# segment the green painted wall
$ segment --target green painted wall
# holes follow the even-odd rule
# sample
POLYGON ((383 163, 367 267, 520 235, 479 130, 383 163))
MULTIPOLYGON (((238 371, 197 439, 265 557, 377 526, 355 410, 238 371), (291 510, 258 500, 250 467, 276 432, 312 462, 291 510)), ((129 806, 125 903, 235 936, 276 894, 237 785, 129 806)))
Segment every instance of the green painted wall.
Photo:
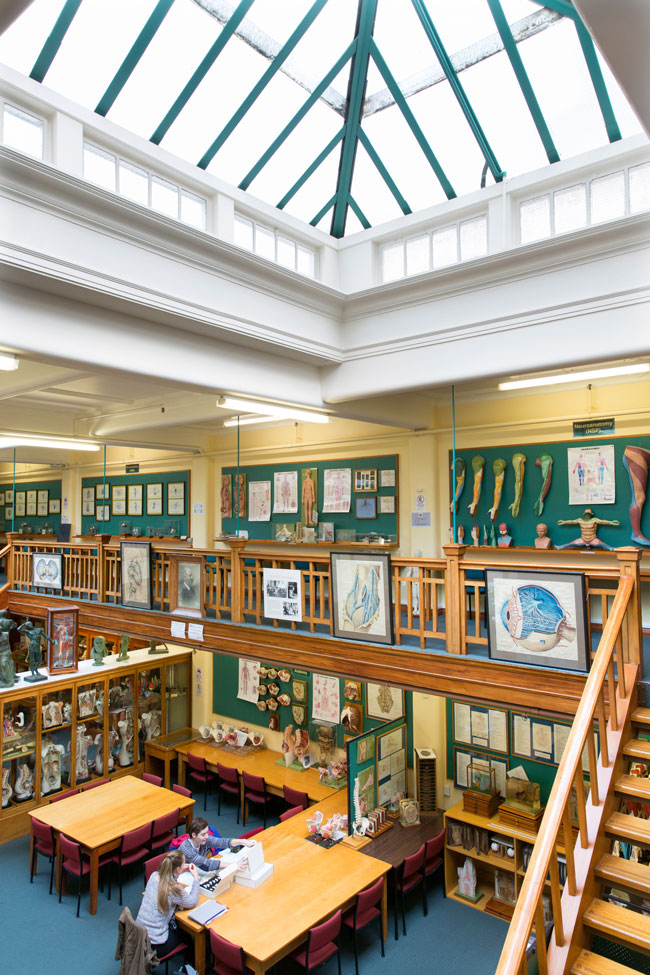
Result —
MULTIPOLYGON (((98 532, 119 535, 121 522, 128 521, 131 525, 131 531, 136 527, 140 528, 142 536, 147 536, 149 528, 155 533, 157 529, 165 530, 171 521, 177 524, 179 537, 189 535, 190 485, 190 471, 176 471, 162 473, 107 476, 105 481, 110 487, 110 499, 107 503, 111 504, 111 516, 109 521, 97 521, 96 512, 102 502, 95 497, 95 513, 91 515, 82 515, 82 534, 87 534, 91 525, 96 525, 98 532), (123 514, 113 515, 111 502, 114 485, 126 485, 128 494, 128 485, 143 484, 142 501, 142 516, 123 514), (171 482, 183 482, 185 486, 185 515, 167 514, 167 485, 171 482), (146 515, 146 484, 162 483, 163 515, 146 515)), ((105 480, 101 477, 87 477, 82 479, 82 498, 84 488, 94 488, 105 480)))
MULTIPOLYGON (((12 519, 6 519, 5 514, 7 506, 5 497, 5 505, 0 507, 0 525, 4 526, 4 531, 20 531, 22 522, 30 525, 33 532, 38 533, 46 523, 50 525, 57 534, 60 525, 61 517, 61 512, 55 513, 50 513, 46 516, 30 515, 15 515, 12 528, 12 519)), ((48 508, 50 500, 58 499, 60 509, 62 505, 62 483, 60 479, 56 480, 21 482, 16 482, 16 493, 25 492, 32 490, 48 490, 48 508)), ((13 490, 13 485, 11 481, 0 484, 0 491, 4 495, 6 491, 13 490)))

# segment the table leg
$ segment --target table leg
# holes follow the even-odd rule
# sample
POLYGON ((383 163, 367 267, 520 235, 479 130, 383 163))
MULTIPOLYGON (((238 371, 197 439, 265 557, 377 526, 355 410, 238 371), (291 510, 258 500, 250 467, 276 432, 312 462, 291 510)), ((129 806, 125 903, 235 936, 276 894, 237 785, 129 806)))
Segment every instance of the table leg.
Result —
POLYGON ((98 867, 99 855, 98 850, 95 849, 90 851, 90 914, 93 915, 97 913, 98 889, 98 867))
POLYGON ((199 975, 205 975, 206 969, 206 945, 207 935, 206 928, 202 927, 201 931, 194 935, 194 965, 199 975))
POLYGON ((388 912, 388 877, 386 876, 383 888, 381 909, 382 917, 382 930, 384 943, 387 941, 387 926, 388 920, 387 916, 388 912))
POLYGON ((186 757, 182 754, 178 753, 178 784, 185 787, 186 783, 185 778, 186 780, 186 757))
POLYGON ((398 902, 397 879, 397 870, 391 869, 390 875, 392 883, 393 895, 394 922, 395 926, 395 940, 399 940, 398 902))
POLYGON ((164 786, 167 790, 171 788, 171 761, 173 760, 172 756, 165 755, 164 762, 164 786))
POLYGON ((145 748, 144 769, 144 773, 151 774, 151 767, 150 756, 145 748))

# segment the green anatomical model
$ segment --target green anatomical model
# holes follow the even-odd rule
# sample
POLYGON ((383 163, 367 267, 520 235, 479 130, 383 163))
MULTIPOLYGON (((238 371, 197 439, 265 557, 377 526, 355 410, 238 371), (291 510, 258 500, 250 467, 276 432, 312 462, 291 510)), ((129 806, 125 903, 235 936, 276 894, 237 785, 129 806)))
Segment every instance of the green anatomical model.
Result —
POLYGON ((493 506, 489 510, 490 519, 493 523, 496 518, 502 495, 505 476, 505 472, 507 467, 506 460, 499 458, 493 462, 493 471, 495 480, 494 489, 493 506))
POLYGON ((522 495, 526 460, 526 455, 522 453, 518 452, 513 455, 512 462, 515 474, 515 490, 514 501, 509 507, 512 513, 513 517, 517 517, 519 512, 522 495))
POLYGON ((485 464, 485 460, 481 455, 477 455, 472 458, 471 464, 474 473, 473 492, 473 498, 471 504, 467 506, 470 513, 474 517, 479 502, 485 464))
POLYGON ((544 450, 536 459, 535 464, 541 469, 542 479, 542 485, 540 493, 534 505, 534 511, 538 517, 542 515, 544 505, 544 501, 549 491, 551 485, 553 458, 544 450))
POLYGON ((457 513, 458 509, 458 504, 463 491, 465 483, 466 465, 465 460, 461 458, 457 458, 454 465, 451 466, 453 471, 455 466, 456 486, 453 500, 450 506, 451 511, 457 513))

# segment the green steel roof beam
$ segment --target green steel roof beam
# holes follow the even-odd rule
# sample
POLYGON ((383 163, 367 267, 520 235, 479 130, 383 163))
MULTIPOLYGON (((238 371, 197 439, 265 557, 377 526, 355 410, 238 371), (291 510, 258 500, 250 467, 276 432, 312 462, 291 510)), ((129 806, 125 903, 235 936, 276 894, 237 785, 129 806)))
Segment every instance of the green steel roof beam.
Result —
POLYGON ((350 194, 349 199, 349 204, 353 211, 356 215, 361 223, 364 229, 370 229, 371 225, 367 219, 365 215, 356 202, 350 194))
POLYGON ((255 0, 242 0, 223 27, 218 37, 212 45, 167 113, 150 138, 151 143, 159 144, 192 95, 206 75, 245 16, 255 0))
POLYGON ((106 116, 156 33, 173 4, 175 0, 158 0, 157 4, 106 90, 95 108, 95 112, 102 116, 106 116))
POLYGON ((285 43, 257 83, 199 161, 198 166, 205 169, 251 107, 286 60, 326 4, 328 0, 315 0, 309 11, 285 43))
POLYGON ((327 213, 333 206, 336 200, 336 193, 330 199, 324 206, 315 216, 310 222, 310 225, 316 226, 320 221, 327 213))
POLYGON ((501 6, 500 0, 487 0, 491 12, 508 57, 545 150, 549 163, 559 162, 560 157, 555 145, 523 63, 506 17, 501 6))
POLYGON ((435 27, 423 0, 411 0, 424 30, 431 44, 456 98, 494 178, 498 182, 502 181, 505 175, 494 154, 455 70, 452 62, 435 27))
POLYGON ((336 239, 344 236, 347 210, 356 156, 358 134, 360 130, 362 108, 366 88, 369 58, 378 0, 359 0, 355 35, 357 42, 356 50, 349 77, 345 114, 346 124, 346 133, 340 156, 335 205, 330 232, 336 239))
POLYGON ((533 0, 537 4, 558 12, 574 20, 576 28, 587 66, 605 125, 608 137, 610 142, 619 141, 622 137, 614 112, 599 62, 593 40, 577 10, 571 5, 562 0, 533 0))
POLYGON ((400 207, 405 216, 413 212, 399 190, 383 163, 377 152, 362 128, 359 128, 359 139, 400 207))
POLYGON ((345 133, 346 125, 344 124, 339 131, 294 184, 276 206, 282 210, 295 194, 316 170, 336 146, 343 138, 345 133))
POLYGON ((50 67, 58 51, 67 31, 81 4, 81 0, 67 0, 43 46, 29 76, 34 80, 42 82, 50 67))
POLYGON ((246 190, 279 148, 309 111, 334 79, 339 73, 353 54, 356 47, 356 39, 355 39, 324 78, 270 146, 246 175, 239 185, 239 189, 246 190))
POLYGON ((373 39, 371 43, 371 52, 373 59, 397 105, 439 181, 448 199, 453 199, 457 195, 442 168, 407 103, 405 98, 382 56, 373 39))

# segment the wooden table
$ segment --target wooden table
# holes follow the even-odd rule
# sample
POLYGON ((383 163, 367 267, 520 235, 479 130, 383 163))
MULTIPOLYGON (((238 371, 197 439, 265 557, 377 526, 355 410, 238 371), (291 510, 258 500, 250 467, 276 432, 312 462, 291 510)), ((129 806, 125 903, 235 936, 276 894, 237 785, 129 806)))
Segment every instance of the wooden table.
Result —
MULTIPOLYGON (((327 819, 333 812, 346 812, 347 792, 342 790, 316 806, 258 834, 256 838, 263 844, 265 860, 273 865, 274 874, 255 890, 233 882, 229 890, 218 896, 218 900, 229 907, 229 911, 210 924, 221 936, 244 948, 246 965, 257 975, 263 975, 279 960, 305 941, 308 930, 325 919, 339 908, 352 906, 358 892, 388 873, 390 865, 339 844, 327 850, 308 842, 306 821, 319 808, 327 819)), ((176 917, 181 927, 193 934, 195 942, 195 965, 200 975, 204 975, 209 934, 206 928, 195 924, 187 918, 187 912, 178 912, 176 917)), ((387 899, 385 886, 382 907, 383 934, 386 939, 387 899)))
POLYGON ((117 849, 124 834, 176 809, 188 825, 192 816, 194 800, 148 783, 132 775, 125 775, 106 784, 34 810, 29 815, 52 827, 57 835, 57 890, 61 881, 61 862, 59 836, 62 832, 81 845, 90 858, 90 913, 95 914, 97 910, 98 868, 99 857, 109 851, 117 849))
MULTIPOLYGON (((267 749, 257 749, 242 755, 230 749, 211 744, 194 741, 176 747, 178 758, 178 777, 180 785, 185 785, 186 756, 189 751, 196 755, 205 759, 208 767, 216 772, 217 763, 237 769, 239 773, 246 771, 252 774, 263 777, 269 792, 283 796, 283 784, 303 792, 307 792, 310 799, 319 802, 333 795, 336 791, 320 782, 318 771, 314 768, 301 771, 275 764, 278 759, 283 758, 283 753, 267 749)), ((242 823, 244 810, 242 781, 242 788, 240 800, 242 813, 242 823)), ((346 790, 338 790, 346 795, 346 790)))
POLYGON ((165 789, 171 789, 170 765, 177 758, 177 746, 191 742, 200 737, 200 732, 196 729, 184 728, 156 738, 146 740, 144 744, 145 758, 145 773, 152 773, 151 758, 160 759, 164 764, 164 774, 163 779, 165 789))

